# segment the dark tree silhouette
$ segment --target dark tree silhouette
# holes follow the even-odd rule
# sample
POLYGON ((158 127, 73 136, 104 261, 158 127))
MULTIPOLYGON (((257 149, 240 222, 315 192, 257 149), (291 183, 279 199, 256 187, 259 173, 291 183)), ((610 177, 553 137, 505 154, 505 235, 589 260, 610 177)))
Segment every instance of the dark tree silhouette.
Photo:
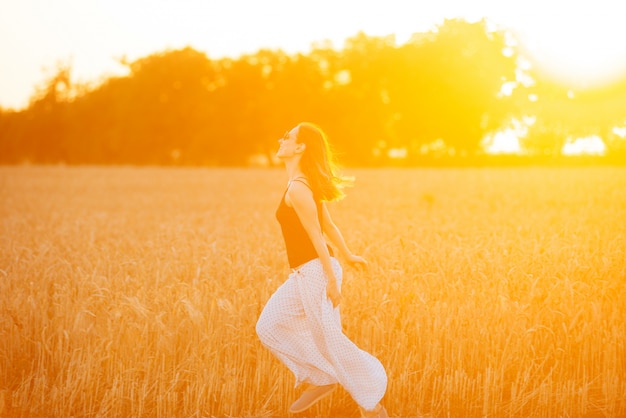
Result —
POLYGON ((126 76, 109 78, 95 86, 72 84, 70 65, 59 65, 56 72, 38 89, 27 108, 19 111, 0 110, 0 163, 139 164, 245 165, 256 154, 271 162, 277 147, 276 140, 290 127, 303 120, 318 122, 328 132, 346 164, 372 166, 399 162, 390 157, 392 149, 404 154, 403 164, 438 163, 442 161, 471 162, 481 157, 483 138, 517 118, 532 117, 536 119, 522 145, 534 155, 559 155, 566 138, 594 134, 601 135, 612 155, 624 155, 626 142, 613 128, 626 125, 626 78, 601 88, 573 90, 530 70, 534 85, 518 85, 511 95, 500 94, 503 83, 516 81, 520 54, 502 31, 494 30, 484 21, 471 23, 461 20, 444 20, 435 30, 416 34, 407 42, 398 46, 393 36, 369 36, 361 32, 348 39, 341 50, 322 44, 314 45, 309 53, 288 54, 280 50, 264 50, 234 58, 211 59, 193 48, 165 51, 123 64, 129 68, 126 76))

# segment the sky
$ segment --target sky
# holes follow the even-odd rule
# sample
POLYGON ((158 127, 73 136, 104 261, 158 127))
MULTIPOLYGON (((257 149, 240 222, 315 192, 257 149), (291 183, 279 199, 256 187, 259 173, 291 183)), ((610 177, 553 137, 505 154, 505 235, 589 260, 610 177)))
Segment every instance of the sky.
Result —
POLYGON ((0 0, 0 107, 22 109, 39 86, 54 73, 59 63, 71 66, 73 82, 96 83, 110 76, 123 74, 125 69, 118 61, 123 57, 130 61, 157 52, 189 46, 206 53, 210 58, 235 57, 264 48, 306 53, 314 42, 330 40, 337 49, 342 48, 344 40, 360 31, 372 36, 395 34, 398 43, 404 42, 412 33, 429 31, 446 18, 462 18, 472 22, 484 18, 498 27, 513 31, 525 53, 553 75, 579 85, 598 84, 626 71, 626 26, 619 0, 429 0, 197 0, 0 0))

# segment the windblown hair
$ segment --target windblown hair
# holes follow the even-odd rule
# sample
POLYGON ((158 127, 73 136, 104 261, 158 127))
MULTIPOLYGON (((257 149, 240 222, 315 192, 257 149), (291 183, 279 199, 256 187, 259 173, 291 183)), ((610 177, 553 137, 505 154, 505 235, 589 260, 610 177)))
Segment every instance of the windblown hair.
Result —
POLYGON ((303 122, 298 125, 297 143, 303 143, 307 146, 300 161, 300 167, 304 175, 306 175, 309 181, 315 198, 324 201, 329 201, 338 200, 344 197, 343 188, 352 184, 354 179, 339 175, 336 160, 326 135, 317 125, 307 122, 303 122))

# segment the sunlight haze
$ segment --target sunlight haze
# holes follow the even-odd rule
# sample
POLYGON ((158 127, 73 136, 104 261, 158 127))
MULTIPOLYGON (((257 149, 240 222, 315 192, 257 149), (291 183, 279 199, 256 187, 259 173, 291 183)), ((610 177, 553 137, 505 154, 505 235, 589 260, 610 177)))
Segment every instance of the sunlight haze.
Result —
POLYGON ((0 106, 20 108, 26 106, 35 89, 62 63, 71 65, 73 81, 96 83, 110 75, 124 74, 125 68, 117 62, 124 56, 131 61, 155 52, 190 46, 214 58, 252 53, 262 48, 282 49, 288 52, 307 51, 312 43, 330 40, 335 48, 341 48, 345 39, 361 31, 369 35, 396 34, 397 43, 403 43, 412 33, 429 31, 446 18, 458 17, 473 21, 484 17, 498 26, 514 31, 526 54, 548 72, 565 81, 580 84, 598 83, 622 73, 626 67, 626 26, 621 21, 619 4, 615 1, 576 2, 568 1, 476 1, 448 0, 432 3, 399 0, 383 1, 298 1, 280 0, 256 1, 158 0, 60 0, 53 2, 41 0, 3 0, 0 4, 0 61, 2 65, 0 76, 0 106))

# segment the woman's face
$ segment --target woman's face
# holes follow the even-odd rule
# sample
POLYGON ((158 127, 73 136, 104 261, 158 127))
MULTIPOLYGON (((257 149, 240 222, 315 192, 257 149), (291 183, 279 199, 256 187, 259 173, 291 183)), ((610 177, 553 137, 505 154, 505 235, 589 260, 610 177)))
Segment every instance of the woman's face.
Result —
POLYGON ((303 146, 302 144, 298 144, 297 139, 298 127, 294 127, 291 131, 287 131, 278 141, 280 146, 276 154, 278 158, 288 158, 292 157, 297 154, 302 152, 303 146))

